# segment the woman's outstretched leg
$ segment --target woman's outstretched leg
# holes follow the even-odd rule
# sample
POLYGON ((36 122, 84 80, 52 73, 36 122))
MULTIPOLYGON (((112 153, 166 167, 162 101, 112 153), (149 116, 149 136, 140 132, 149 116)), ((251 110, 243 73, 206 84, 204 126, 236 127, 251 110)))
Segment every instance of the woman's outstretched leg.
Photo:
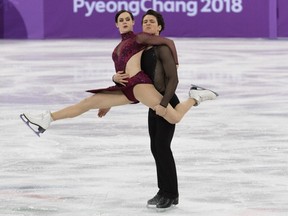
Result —
POLYGON ((111 92, 107 93, 98 93, 86 98, 78 103, 55 112, 51 113, 51 118, 52 116, 53 121, 60 120, 60 119, 73 118, 78 116, 92 109, 97 109, 106 108, 110 107, 123 105, 131 103, 127 98, 122 92, 116 92, 116 91, 112 93, 111 92))
MULTIPOLYGON (((91 96, 85 99, 74 105, 66 107, 58 111, 51 113, 47 111, 38 115, 24 113, 20 115, 23 121, 25 121, 28 126, 32 129, 30 123, 39 127, 38 131, 42 133, 49 127, 52 121, 69 118, 73 118, 82 114, 92 109, 97 109, 106 108, 110 107, 123 105, 131 103, 123 93, 119 91, 113 91, 115 92, 103 93, 99 93, 91 96)), ((35 134, 37 132, 34 130, 35 134)))
MULTIPOLYGON (((192 86, 189 91, 189 98, 186 100, 180 103, 174 108, 169 104, 167 108, 167 117, 165 117, 166 113, 161 117, 166 118, 168 118, 166 120, 171 123, 173 124, 180 122, 181 120, 184 116, 193 106, 197 106, 202 102, 208 100, 215 100, 218 95, 218 94, 212 91, 198 86, 192 85, 192 86), (176 114, 175 112, 176 109, 176 114)), ((156 109, 156 114, 158 114, 157 111, 156 109)))
MULTIPOLYGON (((153 85, 149 84, 139 84, 134 87, 133 91, 135 96, 135 98, 145 105, 152 109, 153 109, 158 105, 159 105, 163 96, 157 91, 153 85)), ((188 111, 190 108, 196 104, 196 100, 189 98, 187 100, 178 104, 175 108, 175 110, 169 103, 166 109, 166 113, 162 117, 170 123, 173 124, 178 123, 182 118, 188 111)))
MULTIPOLYGON (((212 100, 216 98, 217 94, 209 90, 198 87, 195 87, 193 85, 189 92, 189 96, 190 96, 187 100, 178 104, 175 108, 175 109, 169 104, 166 109, 166 112, 162 117, 168 121, 169 123, 174 124, 180 122, 183 117, 193 106, 197 105, 201 102, 207 100, 212 100)), ((135 97, 142 103, 150 108, 154 109, 157 105, 159 105, 163 96, 157 91, 153 85, 149 84, 138 84, 133 89, 135 97)))

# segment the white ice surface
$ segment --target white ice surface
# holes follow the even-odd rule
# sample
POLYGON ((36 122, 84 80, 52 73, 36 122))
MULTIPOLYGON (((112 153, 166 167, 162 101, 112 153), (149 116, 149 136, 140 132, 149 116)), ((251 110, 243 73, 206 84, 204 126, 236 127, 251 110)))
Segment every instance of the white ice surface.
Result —
POLYGON ((154 215, 197 216, 288 216, 288 210, 288 40, 236 39, 185 39, 175 38, 180 64, 178 94, 181 99, 186 99, 190 83, 201 85, 217 91, 220 95, 216 101, 206 102, 191 110, 177 126, 173 143, 173 150, 177 166, 180 197, 179 205, 162 214, 153 209, 146 209, 146 201, 157 192, 155 165, 149 147, 149 139, 147 129, 147 108, 140 104, 113 108, 104 119, 97 118, 97 111, 91 111, 77 118, 56 122, 39 138, 20 120, 19 114, 23 112, 41 112, 45 110, 56 110, 76 102, 89 95, 84 90, 112 85, 111 77, 114 72, 111 53, 118 40, 46 40, 36 41, 0 40, 0 216, 150 216, 154 215))

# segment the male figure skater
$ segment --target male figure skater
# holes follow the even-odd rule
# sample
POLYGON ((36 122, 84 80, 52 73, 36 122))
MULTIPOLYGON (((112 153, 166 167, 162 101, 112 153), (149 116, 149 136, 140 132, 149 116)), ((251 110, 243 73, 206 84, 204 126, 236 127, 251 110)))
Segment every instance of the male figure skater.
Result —
MULTIPOLYGON (((157 173, 158 186, 159 190, 155 196, 147 202, 148 206, 156 206, 156 208, 165 209, 171 207, 171 205, 177 205, 179 197, 178 190, 177 173, 174 158, 171 149, 171 143, 175 129, 175 124, 170 124, 162 117, 158 115, 151 109, 149 109, 148 116, 148 126, 149 130, 151 151, 155 160, 157 173)), ((179 102, 179 100, 175 93, 178 82, 177 68, 171 52, 167 46, 155 46, 143 52, 141 62, 141 67, 145 72, 149 72, 149 75, 152 80, 155 87, 163 96, 163 98, 160 104, 165 108, 170 103, 174 108, 179 102)), ((142 19, 142 25, 143 31, 152 34, 158 35, 165 29, 165 23, 161 14, 152 10, 148 10, 142 19)))
MULTIPOLYGON (((155 160, 157 173, 158 186, 159 190, 155 196, 146 203, 148 207, 155 207, 159 209, 167 209, 173 205, 177 205, 179 200, 177 176, 176 168, 173 154, 170 148, 175 129, 175 124, 171 124, 162 117, 158 115, 151 109, 149 109, 148 116, 148 126, 149 130, 151 151, 155 160)), ((141 69, 149 75, 155 87, 163 96, 163 98, 160 104, 164 110, 169 102, 174 108, 179 102, 179 100, 175 93, 178 82, 177 68, 171 52, 167 46, 154 46, 144 51, 141 60, 141 69)), ((142 16, 142 26, 143 32, 158 35, 164 30, 165 26, 164 20, 161 14, 153 10, 149 10, 142 16)), ((125 73, 118 73, 113 76, 113 81, 124 84, 128 81, 124 80, 128 77, 125 73)), ((103 115, 101 109, 99 112, 100 116, 103 115)))

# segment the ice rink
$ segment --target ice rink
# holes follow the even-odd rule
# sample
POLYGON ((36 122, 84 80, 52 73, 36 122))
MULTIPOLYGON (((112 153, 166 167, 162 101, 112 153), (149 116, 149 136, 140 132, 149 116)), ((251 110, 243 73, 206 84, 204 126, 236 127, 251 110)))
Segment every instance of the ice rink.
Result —
POLYGON ((288 216, 288 50, 288 40, 240 39, 196 39, 174 38, 178 50, 179 60, 179 82, 177 93, 180 99, 186 99, 191 82, 217 91, 220 95, 217 100, 204 102, 199 106, 192 109, 177 126, 172 146, 177 166, 180 198, 178 205, 166 212, 159 212, 154 209, 146 208, 146 202, 157 193, 156 172, 153 158, 150 152, 147 124, 147 108, 140 104, 112 108, 105 118, 98 119, 96 109, 76 118, 55 122, 39 139, 21 120, 18 115, 24 112, 41 113, 44 109, 53 111, 77 102, 90 95, 84 91, 93 88, 110 86, 114 68, 111 56, 112 51, 118 40, 0 40, 0 216, 151 216, 158 215, 193 216, 288 216))

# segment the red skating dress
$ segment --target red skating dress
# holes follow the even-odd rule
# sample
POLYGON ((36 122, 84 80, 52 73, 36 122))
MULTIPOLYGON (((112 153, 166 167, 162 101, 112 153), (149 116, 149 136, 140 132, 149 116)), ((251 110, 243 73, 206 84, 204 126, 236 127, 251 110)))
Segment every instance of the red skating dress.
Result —
MULTIPOLYGON (((127 63, 131 57, 148 46, 151 45, 158 45, 163 44, 169 46, 170 50, 171 50, 174 57, 176 63, 178 63, 176 49, 173 42, 170 40, 162 37, 156 36, 151 35, 146 33, 140 33, 136 35, 133 31, 127 33, 121 34, 122 40, 113 51, 112 58, 114 62, 116 71, 124 71, 127 63)), ((138 103, 139 101, 134 97, 133 90, 134 86, 141 83, 152 84, 152 82, 148 75, 141 71, 134 76, 128 79, 128 84, 127 82, 125 87, 119 84, 106 88, 87 90, 87 92, 94 93, 98 93, 108 91, 122 91, 125 96, 133 103, 138 103)))

